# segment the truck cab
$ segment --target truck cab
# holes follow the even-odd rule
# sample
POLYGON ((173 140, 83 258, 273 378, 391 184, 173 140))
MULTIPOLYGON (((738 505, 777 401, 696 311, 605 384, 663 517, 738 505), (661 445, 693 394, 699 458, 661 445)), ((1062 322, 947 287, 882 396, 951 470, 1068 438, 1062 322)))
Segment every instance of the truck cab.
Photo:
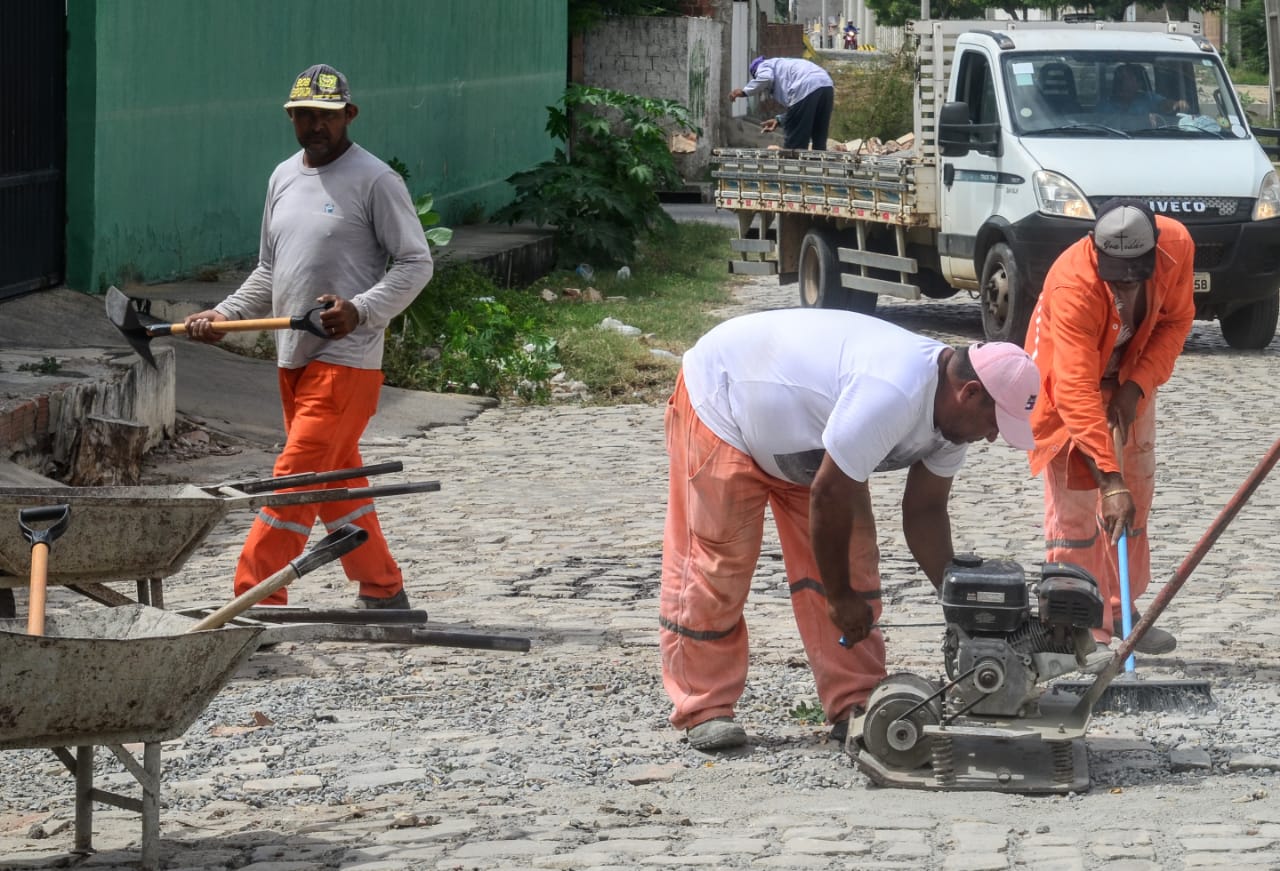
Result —
POLYGON ((1003 30, 971 30, 956 37, 945 101, 937 113, 938 224, 936 268, 949 286, 978 294, 987 338, 1021 341, 1047 271, 1061 251, 1090 231, 1097 207, 1114 196, 1139 197, 1154 210, 1185 224, 1195 241, 1194 287, 1197 319, 1219 319, 1225 340, 1236 349, 1264 348, 1275 335, 1280 296, 1280 180, 1252 131, 1217 52, 1207 40, 1195 33, 1124 31, 1124 25, 1029 25, 989 22, 1003 30))

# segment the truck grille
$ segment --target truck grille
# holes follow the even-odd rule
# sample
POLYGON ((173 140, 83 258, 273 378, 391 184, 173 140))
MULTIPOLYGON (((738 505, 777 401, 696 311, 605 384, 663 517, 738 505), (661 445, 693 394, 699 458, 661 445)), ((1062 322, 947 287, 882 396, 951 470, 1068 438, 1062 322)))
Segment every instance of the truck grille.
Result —
MULTIPOLYGON (((1154 212, 1177 220, 1187 225, 1211 223, 1234 223, 1249 219, 1254 203, 1254 198, 1212 197, 1171 197, 1167 195, 1125 195, 1138 199, 1148 204, 1154 212)), ((1095 211, 1112 197, 1090 198, 1095 211)))

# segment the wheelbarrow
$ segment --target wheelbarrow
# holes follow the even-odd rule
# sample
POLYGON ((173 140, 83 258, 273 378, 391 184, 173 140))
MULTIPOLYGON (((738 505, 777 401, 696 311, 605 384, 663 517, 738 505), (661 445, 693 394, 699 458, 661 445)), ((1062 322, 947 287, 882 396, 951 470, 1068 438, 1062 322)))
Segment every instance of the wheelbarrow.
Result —
POLYGON ((0 749, 50 748, 76 778, 75 851, 91 852, 93 802, 100 802, 142 813, 142 868, 158 868, 160 761, 161 742, 181 737, 260 642, 262 628, 224 625, 275 590, 354 549, 368 538, 367 531, 347 524, 257 586, 201 621, 141 604, 88 613, 50 616, 41 635, 27 634, 25 621, 0 619, 0 749), (93 787, 95 745, 107 746, 142 787, 142 800, 93 787), (143 743, 142 763, 123 744, 143 743))
MULTIPOLYGON (((59 559, 49 567, 48 584, 77 585, 116 580, 138 580, 140 599, 162 608, 162 587, 152 583, 150 594, 143 586, 144 580, 157 582, 176 573, 217 524, 232 510, 317 503, 439 491, 439 481, 424 481, 376 486, 346 487, 278 492, 246 492, 231 485, 214 485, 204 488, 189 484, 92 487, 0 487, 0 515, 35 506, 69 504, 77 520, 60 541, 59 559)), ((20 538, 0 535, 0 585, 21 585, 30 568, 30 551, 20 538)), ((318 473, 291 477, 294 486, 325 481, 331 473, 318 473)))

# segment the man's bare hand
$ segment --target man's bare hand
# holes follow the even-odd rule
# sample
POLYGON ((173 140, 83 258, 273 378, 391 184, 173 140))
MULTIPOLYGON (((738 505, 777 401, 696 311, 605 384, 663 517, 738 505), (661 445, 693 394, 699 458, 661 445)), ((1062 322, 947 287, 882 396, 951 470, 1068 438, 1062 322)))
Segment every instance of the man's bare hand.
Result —
POLYGON ((206 310, 187 316, 184 321, 188 337, 193 340, 208 343, 215 343, 221 341, 225 334, 214 330, 210 324, 217 322, 223 322, 229 320, 226 316, 214 310, 206 310))
POLYGON ((1113 392, 1107 410, 1108 425, 1113 428, 1119 428, 1124 439, 1136 418, 1138 405, 1143 395, 1141 388, 1133 381, 1126 381, 1113 392))
POLYGON ((1109 490, 1103 489, 1102 494, 1102 503, 1103 525, 1109 539, 1110 544, 1114 546, 1118 543, 1121 533, 1126 531, 1133 523, 1136 513, 1136 507, 1130 493, 1117 490, 1110 491, 1113 495, 1108 495, 1109 490))
POLYGON ((872 630, 874 619, 872 607, 860 596, 852 592, 850 595, 828 600, 828 615, 835 626, 842 631, 845 645, 851 647, 867 638, 872 630))
POLYGON ((735 88, 730 92, 729 97, 730 101, 747 96, 741 88, 735 88))
POLYGON ((322 304, 331 303, 330 307, 324 310, 320 315, 321 327, 331 340, 344 337, 354 330, 359 324, 359 311, 351 301, 331 294, 327 294, 318 298, 317 302, 322 304))
POLYGON ((778 122, 776 118, 771 118, 762 122, 761 127, 761 131, 766 133, 774 131, 778 126, 778 122))

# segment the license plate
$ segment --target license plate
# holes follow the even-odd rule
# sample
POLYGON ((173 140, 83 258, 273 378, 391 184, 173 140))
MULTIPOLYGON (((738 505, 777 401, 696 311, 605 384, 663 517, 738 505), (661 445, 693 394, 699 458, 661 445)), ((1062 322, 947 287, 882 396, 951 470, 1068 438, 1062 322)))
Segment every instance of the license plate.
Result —
POLYGON ((1208 293, 1210 289, 1210 273, 1194 273, 1193 278, 1193 293, 1208 293))

